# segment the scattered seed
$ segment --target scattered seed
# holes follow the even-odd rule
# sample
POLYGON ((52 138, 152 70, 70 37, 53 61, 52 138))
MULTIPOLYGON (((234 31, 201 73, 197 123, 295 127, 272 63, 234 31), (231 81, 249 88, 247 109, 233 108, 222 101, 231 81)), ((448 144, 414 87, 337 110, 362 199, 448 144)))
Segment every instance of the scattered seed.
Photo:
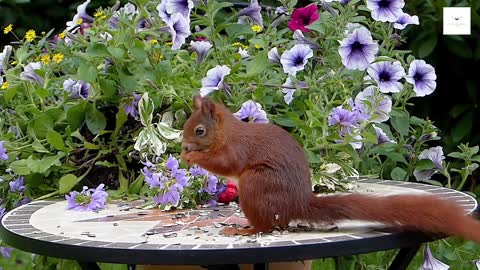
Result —
POLYGON ((177 233, 173 232, 169 233, 165 233, 162 235, 166 238, 172 238, 177 237, 177 233))
POLYGON ((175 226, 175 224, 164 224, 163 227, 171 227, 175 226))
POLYGON ((148 231, 144 234, 149 235, 154 235, 155 233, 155 231, 148 231))
POLYGON ((145 212, 138 212, 137 215, 141 216, 146 215, 148 214, 145 212))
POLYGON ((113 223, 113 226, 118 226, 118 223, 113 223))
POLYGON ((87 236, 92 238, 96 237, 96 235, 92 233, 90 234, 87 235, 87 236))

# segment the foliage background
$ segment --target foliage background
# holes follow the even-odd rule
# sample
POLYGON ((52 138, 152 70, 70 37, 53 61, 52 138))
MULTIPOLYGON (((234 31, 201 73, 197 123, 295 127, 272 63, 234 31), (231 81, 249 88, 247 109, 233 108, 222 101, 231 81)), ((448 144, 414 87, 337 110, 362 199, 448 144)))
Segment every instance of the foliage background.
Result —
MULTIPOLYGON (((432 95, 420 99, 416 99, 412 114, 422 117, 429 117, 442 132, 442 139, 441 144, 447 152, 455 151, 458 144, 468 142, 472 145, 480 144, 479 94, 480 80, 478 80, 478 69, 469 67, 478 67, 480 59, 480 1, 474 0, 410 0, 405 11, 419 16, 421 24, 408 30, 407 38, 408 42, 404 47, 412 50, 414 55, 425 60, 436 68, 438 87, 432 95), (451 37, 442 35, 442 10, 443 6, 472 6, 472 36, 455 36, 451 37)), ((0 1, 0 28, 12 22, 17 36, 23 36, 28 29, 34 29, 47 32, 51 29, 63 29, 65 23, 75 14, 75 9, 82 1, 42 0, 12 0, 0 1)), ((469 243, 465 243, 450 239, 448 243, 443 241, 435 244, 432 249, 435 255, 439 251, 443 251, 438 258, 449 263, 453 269, 474 269, 473 264, 465 263, 478 258, 480 250, 469 243), (452 244, 456 247, 445 251, 447 246, 452 244)), ((362 264, 356 264, 363 269, 384 269, 381 265, 386 266, 394 253, 388 252, 380 252, 362 256, 362 264)), ((29 254, 19 251, 13 251, 15 259, 7 262, 0 258, 0 264, 6 269, 32 269, 35 264, 29 254)), ((479 175, 478 170, 472 177, 465 189, 480 194, 479 175)), ((90 14, 97 8, 101 6, 105 7, 115 4, 114 0, 94 1, 87 7, 90 14)), ((315 263, 315 269, 333 269, 333 260, 315 263)), ((421 262, 422 257, 420 252, 409 269, 417 269, 421 262)), ((10 42, 10 36, 1 35, 0 47, 10 42)), ((109 265, 102 269, 124 269, 124 266, 115 266, 109 265)), ((267 5, 273 5, 277 1, 272 0, 268 1, 259 1, 267 5)), ((75 269, 75 264, 68 266, 69 262, 65 262, 67 269, 75 269)), ((310 1, 299 1, 299 6, 307 5, 310 1)), ((122 5, 128 2, 121 0, 122 5)), ((361 269, 355 267, 351 269, 361 269)))

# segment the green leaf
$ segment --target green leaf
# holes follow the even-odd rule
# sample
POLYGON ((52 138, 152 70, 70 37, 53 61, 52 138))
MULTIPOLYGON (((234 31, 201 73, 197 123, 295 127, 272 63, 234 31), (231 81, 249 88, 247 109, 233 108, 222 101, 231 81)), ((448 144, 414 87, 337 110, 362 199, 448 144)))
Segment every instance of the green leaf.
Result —
POLYGON ((108 51, 114 58, 121 59, 125 57, 125 50, 124 50, 121 48, 108 47, 107 49, 108 51))
POLYGON ((477 155, 472 157, 472 161, 479 162, 480 164, 480 155, 477 155))
POLYGON ((40 97, 41 99, 45 99, 46 97, 50 96, 50 94, 49 90, 42 88, 37 88, 39 89, 35 89, 35 91, 36 95, 40 97))
POLYGON ((116 126, 114 131, 114 135, 116 138, 116 133, 117 135, 120 129, 123 125, 128 119, 128 117, 123 107, 124 106, 121 106, 118 111, 116 115, 116 126))
POLYGON ((160 122, 159 124, 158 122, 157 128, 158 132, 165 138, 169 140, 176 140, 180 138, 181 132, 180 130, 176 130, 169 126, 165 123, 164 122, 160 122))
POLYGON ((48 143, 54 147, 56 149, 62 151, 67 151, 66 147, 65 146, 64 141, 61 135, 57 132, 52 130, 48 132, 46 138, 48 143))
POLYGON ((45 148, 38 140, 36 140, 32 143, 32 147, 36 152, 41 153, 50 153, 50 151, 45 148))
POLYGON ((129 194, 138 194, 143 186, 144 178, 144 176, 143 175, 139 175, 136 179, 136 180, 132 182, 129 186, 128 191, 129 194))
POLYGON ((19 87, 10 87, 6 89, 3 94, 6 103, 10 103, 11 101, 15 96, 17 92, 18 88, 19 87))
POLYGON ((459 38, 461 39, 453 39, 450 37, 446 37, 444 41, 446 46, 445 47, 457 56, 463 58, 467 59, 471 59, 473 56, 473 51, 471 47, 467 41, 462 37, 459 38))
POLYGON ((101 112, 96 109, 94 105, 89 103, 87 105, 85 114, 86 122, 88 128, 93 134, 97 134, 102 131, 106 128, 106 120, 105 116, 101 112))
POLYGON ((90 83, 94 83, 97 77, 97 70, 95 65, 91 63, 82 63, 79 68, 78 71, 78 75, 79 79, 90 83))
POLYGON ((102 92, 105 98, 110 99, 115 98, 117 93, 117 84, 115 81, 106 79, 100 79, 99 81, 100 89, 102 92))
POLYGON ((460 142, 464 137, 471 133, 471 131, 473 126, 474 112, 470 112, 466 114, 459 120, 456 123, 454 127, 452 128, 451 133, 451 137, 453 142, 456 143, 460 142))
POLYGON ((121 69, 117 69, 121 85, 126 91, 131 92, 135 91, 137 85, 137 81, 135 77, 125 68, 121 69))
POLYGON ((61 194, 65 194, 71 191, 71 190, 80 180, 78 177, 72 174, 67 174, 60 178, 59 183, 59 193, 61 194))
POLYGON ((87 149, 93 150, 97 150, 100 149, 100 146, 97 145, 89 142, 84 142, 84 147, 87 149))
POLYGON ((247 76, 253 76, 257 75, 261 73, 265 70, 269 63, 266 50, 262 52, 258 53, 253 60, 248 63, 247 64, 247 76))
POLYGON ((423 160, 418 160, 416 164, 416 168, 419 170, 430 170, 434 168, 434 164, 431 160, 427 159, 421 159, 423 160))
POLYGON ((76 130, 81 127, 81 126, 85 120, 85 103, 81 103, 73 106, 68 109, 67 114, 67 121, 69 124, 72 130, 76 130))
POLYGON ((143 97, 139 100, 138 107, 142 124, 145 126, 151 125, 153 116, 154 106, 152 99, 149 97, 147 92, 146 92, 141 96, 143 97))
POLYGON ((44 113, 45 114, 41 114, 35 118, 33 126, 34 131, 37 138, 41 139, 45 138, 46 134, 53 129, 54 124, 52 119, 48 114, 44 113))
POLYGON ((401 135, 403 136, 407 136, 409 132, 409 124, 410 126, 409 119, 409 115, 407 112, 394 110, 391 112, 391 116, 390 121, 395 130, 401 135))
POLYGON ((95 163, 95 165, 100 166, 111 168, 112 167, 118 167, 118 164, 116 164, 106 161, 99 161, 95 163))
POLYGON ((450 157, 460 159, 465 159, 464 155, 462 153, 458 152, 452 152, 447 155, 450 157))
POLYGON ((247 34, 251 34, 254 32, 251 30, 251 26, 242 24, 230 24, 225 27, 225 30, 229 38, 235 38, 241 35, 247 34))
POLYGON ((21 159, 23 160, 18 160, 11 163, 9 167, 10 167, 15 174, 20 175, 27 175, 31 173, 30 168, 29 168, 27 159, 21 159))
POLYGON ((435 48, 437 44, 437 40, 438 40, 436 32, 432 30, 432 31, 428 32, 425 32, 419 35, 416 39, 413 46, 416 48, 417 52, 419 58, 424 58, 432 53, 435 48))
POLYGON ((54 156, 47 156, 43 158, 40 160, 34 160, 29 157, 28 161, 28 165, 30 169, 33 173, 39 173, 43 174, 43 173, 47 172, 48 169, 53 166, 61 166, 60 159, 64 157, 64 153, 60 152, 60 153, 54 156))
POLYGON ((111 54, 110 53, 106 45, 104 44, 99 43, 91 45, 86 49, 86 53, 87 53, 91 56, 106 57, 110 57, 111 54))
POLYGON ((128 186, 129 182, 128 179, 124 177, 124 176, 120 169, 119 172, 119 188, 119 192, 126 193, 128 190, 128 186))
POLYGON ((129 51, 138 63, 139 62, 144 62, 147 57, 147 54, 145 50, 145 46, 143 42, 139 40, 135 39, 134 43, 130 46, 127 47, 129 51))
POLYGON ((407 175, 407 172, 403 169, 399 167, 396 167, 391 171, 390 176, 391 176, 393 180, 404 180, 407 175))

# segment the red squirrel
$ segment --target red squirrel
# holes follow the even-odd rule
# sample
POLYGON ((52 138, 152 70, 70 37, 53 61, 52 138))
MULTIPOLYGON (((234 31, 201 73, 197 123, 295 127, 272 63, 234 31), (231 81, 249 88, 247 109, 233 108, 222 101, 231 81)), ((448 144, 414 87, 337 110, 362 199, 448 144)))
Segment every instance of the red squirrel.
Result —
POLYGON ((247 228, 227 228, 223 231, 225 235, 267 233, 277 226, 287 228, 290 221, 299 220, 315 223, 319 222, 330 223, 345 220, 353 220, 376 221, 398 229, 418 231, 437 234, 457 236, 480 243, 480 223, 471 216, 465 215, 462 208, 450 201, 443 200, 432 195, 406 195, 372 196, 361 194, 341 194, 325 196, 317 196, 312 192, 311 176, 305 152, 297 140, 285 130, 273 124, 253 123, 238 120, 224 105, 213 102, 207 97, 194 96, 193 100, 194 110, 184 125, 181 158, 188 164, 196 164, 216 175, 239 179, 239 203, 242 210, 251 226, 247 228))

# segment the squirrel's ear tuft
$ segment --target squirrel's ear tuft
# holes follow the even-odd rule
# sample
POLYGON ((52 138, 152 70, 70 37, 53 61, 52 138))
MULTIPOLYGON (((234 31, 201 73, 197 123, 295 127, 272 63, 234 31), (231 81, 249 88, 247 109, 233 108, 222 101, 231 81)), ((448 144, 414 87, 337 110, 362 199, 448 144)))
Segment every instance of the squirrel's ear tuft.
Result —
POLYGON ((201 96, 197 95, 193 97, 193 101, 194 109, 197 110, 201 110, 202 108, 202 100, 201 96))
POLYGON ((215 105, 208 97, 204 97, 202 101, 202 103, 203 111, 208 114, 213 118, 215 111, 215 105))

